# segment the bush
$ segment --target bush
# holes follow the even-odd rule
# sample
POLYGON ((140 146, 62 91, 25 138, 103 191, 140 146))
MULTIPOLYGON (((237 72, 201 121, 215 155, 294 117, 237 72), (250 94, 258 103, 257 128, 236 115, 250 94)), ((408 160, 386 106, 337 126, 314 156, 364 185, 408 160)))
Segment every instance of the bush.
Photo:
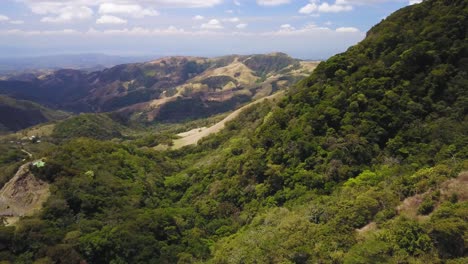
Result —
POLYGON ((418 214, 424 215, 428 215, 429 214, 433 211, 435 204, 435 202, 431 199, 425 198, 421 204, 420 205, 418 209, 418 214))

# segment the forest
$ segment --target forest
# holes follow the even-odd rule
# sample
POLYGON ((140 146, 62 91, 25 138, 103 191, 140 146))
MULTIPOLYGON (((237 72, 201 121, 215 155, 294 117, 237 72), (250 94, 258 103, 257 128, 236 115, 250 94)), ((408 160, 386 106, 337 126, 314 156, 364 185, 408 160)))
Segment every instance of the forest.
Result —
MULTIPOLYGON (((174 150, 156 150, 151 147, 172 140, 169 134, 146 135, 151 142, 149 147, 140 136, 128 136, 128 129, 114 115, 94 114, 80 115, 62 122, 32 150, 35 157, 44 157, 47 166, 30 168, 37 177, 51 184, 51 194, 40 213, 21 219, 16 226, 0 226, 0 263, 357 263, 468 263, 468 193, 456 186, 466 186, 468 179, 468 2, 463 0, 428 0, 397 11, 372 28, 363 41, 321 63, 311 75, 288 89, 284 97, 265 101, 244 111, 220 132, 203 139, 196 145, 174 150)), ((5 183, 28 156, 3 142, 0 146, 0 181, 5 183)))

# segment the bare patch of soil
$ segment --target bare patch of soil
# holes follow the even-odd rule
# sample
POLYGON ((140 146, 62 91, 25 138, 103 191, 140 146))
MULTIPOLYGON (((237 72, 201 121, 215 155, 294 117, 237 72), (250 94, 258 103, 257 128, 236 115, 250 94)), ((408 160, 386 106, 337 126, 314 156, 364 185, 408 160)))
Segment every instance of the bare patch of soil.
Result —
POLYGON ((42 208, 42 204, 46 201, 50 194, 49 188, 49 184, 37 178, 31 173, 30 169, 31 161, 21 166, 15 175, 10 181, 6 183, 0 191, 0 216, 4 218, 7 225, 11 225, 18 221, 21 216, 29 216, 40 210, 42 208))

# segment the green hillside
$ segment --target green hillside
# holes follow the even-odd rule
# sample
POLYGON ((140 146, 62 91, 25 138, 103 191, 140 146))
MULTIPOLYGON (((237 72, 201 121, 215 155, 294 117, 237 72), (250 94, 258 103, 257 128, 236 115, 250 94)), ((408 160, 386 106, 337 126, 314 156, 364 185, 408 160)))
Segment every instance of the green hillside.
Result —
POLYGON ((114 121, 105 114, 82 114, 75 116, 73 116, 57 124, 54 129, 52 136, 59 139, 70 139, 80 137, 86 137, 95 139, 108 140, 118 137, 122 137, 121 131, 125 128, 123 126, 114 121))
MULTIPOLYGON (((136 144, 139 140, 105 141, 119 135, 104 133, 102 129, 120 130, 108 117, 81 116, 68 122, 76 128, 83 122, 91 133, 71 136, 61 143, 33 153, 45 158, 46 167, 33 169, 36 176, 51 183, 51 196, 40 213, 20 220, 16 227, 0 227, 0 259, 12 263, 156 263, 466 263, 468 259, 468 122, 468 42, 466 38, 468 21, 468 3, 464 1, 429 0, 399 10, 371 29, 362 42, 320 64, 311 76, 291 88, 284 99, 273 99, 246 109, 220 132, 205 138, 196 146, 160 152, 136 144)), ((67 131, 66 124, 53 132, 67 131)))
POLYGON ((23 100, 17 100, 6 96, 0 95, 0 133, 10 132, 19 130, 42 123, 54 120, 58 120, 66 118, 68 114, 64 112, 49 109, 36 103, 23 100))

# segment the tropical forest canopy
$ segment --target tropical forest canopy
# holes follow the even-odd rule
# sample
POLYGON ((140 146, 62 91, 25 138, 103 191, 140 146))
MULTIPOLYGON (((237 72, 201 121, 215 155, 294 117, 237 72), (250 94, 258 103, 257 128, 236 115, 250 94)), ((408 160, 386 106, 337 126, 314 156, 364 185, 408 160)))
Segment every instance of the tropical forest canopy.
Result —
MULTIPOLYGON (((362 42, 320 64, 312 75, 289 88, 284 98, 269 100, 249 108, 227 124, 225 129, 200 141, 198 145, 175 150, 157 151, 146 146, 142 137, 122 136, 128 132, 112 115, 82 115, 58 124, 52 134, 32 150, 37 157, 45 157, 46 166, 32 169, 36 176, 51 184, 51 195, 40 213, 22 219, 14 226, 0 227, 0 259, 11 263, 103 263, 467 263, 468 241, 468 197, 466 189, 455 189, 468 181, 468 43, 467 39, 468 1, 428 0, 399 10, 372 28, 362 42), (87 125, 81 131, 79 124, 87 125)), ((5 183, 26 155, 16 149, 1 145, 6 151, 0 151, 1 180, 5 183)), ((170 134, 146 135, 153 145, 171 140, 170 134)))

